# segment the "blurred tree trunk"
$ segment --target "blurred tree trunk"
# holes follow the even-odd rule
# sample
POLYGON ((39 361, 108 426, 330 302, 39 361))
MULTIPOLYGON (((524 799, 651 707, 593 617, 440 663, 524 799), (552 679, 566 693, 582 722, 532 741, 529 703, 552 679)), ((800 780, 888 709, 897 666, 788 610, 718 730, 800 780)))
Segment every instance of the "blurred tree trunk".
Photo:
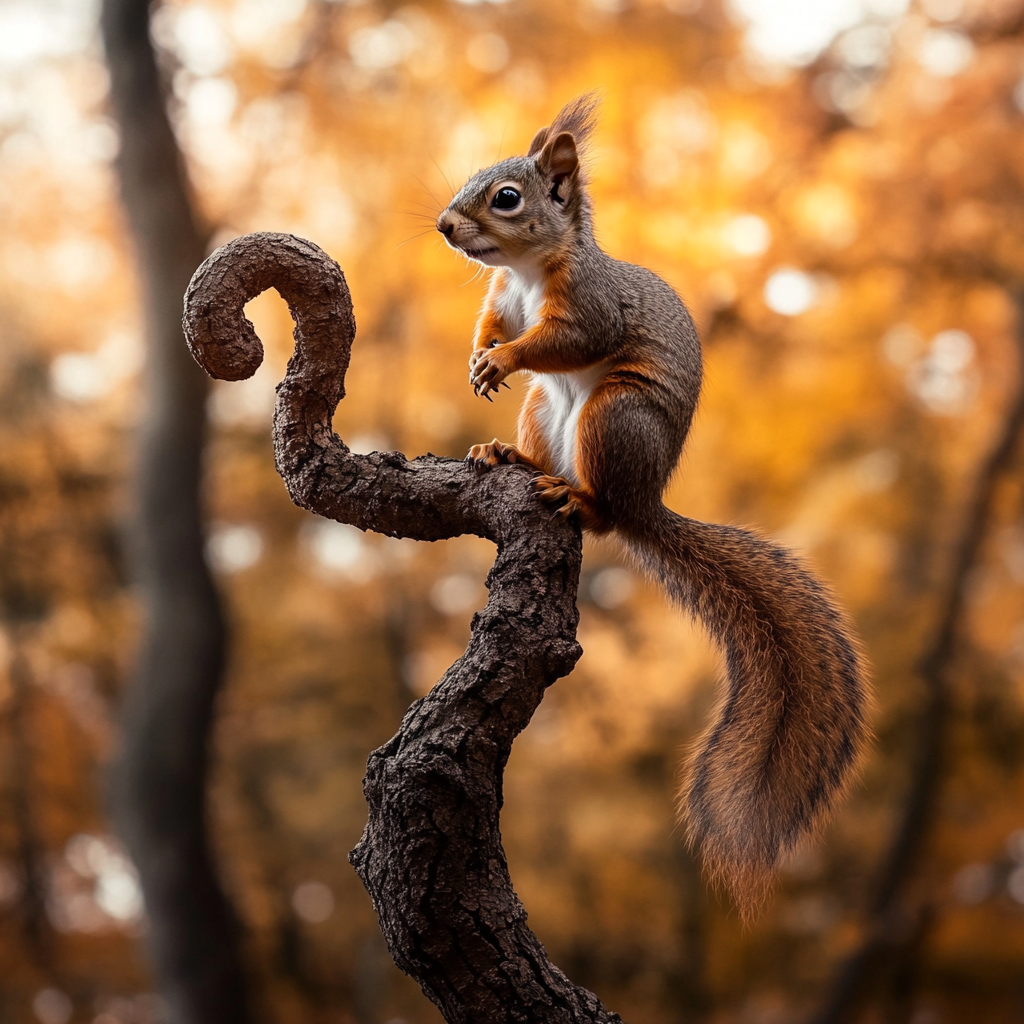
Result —
POLYGON ((140 872, 149 921, 149 942, 161 993, 167 1001, 172 1024, 229 1024, 248 1020, 239 953, 239 930, 217 878, 206 826, 204 800, 209 761, 209 734, 224 663, 225 633, 219 601, 204 558, 200 506, 201 461, 205 427, 206 379, 189 357, 180 326, 183 292, 204 254, 206 240, 190 203, 182 161, 172 130, 149 32, 148 0, 103 0, 101 27, 111 78, 111 103, 122 136, 118 168, 122 196, 137 254, 145 311, 147 342, 147 381, 137 467, 133 557, 144 605, 145 623, 136 668, 124 700, 121 746, 112 774, 113 810, 117 826, 140 872))
POLYGON ((15 621, 7 627, 11 649, 8 673, 10 692, 8 711, 9 732, 8 747, 12 793, 12 822, 16 829, 18 862, 21 870, 22 886, 19 903, 26 951, 36 968, 52 976, 54 971, 52 940, 53 934, 46 913, 46 852, 38 834, 34 812, 35 762, 32 739, 30 692, 32 684, 30 664, 24 650, 24 625, 15 621))
POLYGON ((945 766, 949 714, 952 702, 951 674, 961 634, 968 586, 991 524, 998 487, 1014 469, 1024 427, 1024 290, 1014 289, 1013 296, 1017 313, 1018 381, 995 445, 980 464, 945 581, 941 585, 942 597, 934 633, 918 664, 925 691, 910 786, 894 830, 891 844, 879 871, 861 945, 841 964, 819 1011, 813 1017, 810 1024, 844 1024, 855 1019, 882 979, 916 941, 933 911, 905 907, 904 896, 934 823, 945 766))

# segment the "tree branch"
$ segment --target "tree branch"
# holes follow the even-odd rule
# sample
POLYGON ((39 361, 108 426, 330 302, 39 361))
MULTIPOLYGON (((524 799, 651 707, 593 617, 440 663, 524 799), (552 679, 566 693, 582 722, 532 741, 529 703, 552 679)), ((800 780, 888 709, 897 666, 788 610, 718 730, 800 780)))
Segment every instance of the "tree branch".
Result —
POLYGON ((278 393, 274 422, 275 462, 295 503, 323 516, 391 536, 433 541, 468 533, 494 540, 499 552, 488 578, 490 596, 486 608, 474 616, 469 648, 428 695, 411 705, 396 736, 370 756, 364 787, 370 821, 350 859, 373 899, 389 949, 399 967, 416 979, 451 1024, 618 1022, 620 1018, 551 964, 511 886, 499 830, 502 777, 514 739, 528 723, 547 686, 570 671, 582 652, 575 638, 578 615, 575 603, 581 557, 580 529, 544 511, 526 485, 531 475, 522 466, 504 466, 482 475, 465 463, 428 456, 409 461, 398 452, 354 456, 331 429, 331 417, 342 395, 355 327, 347 285, 338 266, 315 245, 288 235, 261 233, 234 240, 213 254, 196 273, 185 297, 185 331, 194 357, 213 376, 234 381, 252 375, 262 360, 262 346, 242 312, 245 302, 272 286, 288 301, 295 321, 296 349, 278 393))

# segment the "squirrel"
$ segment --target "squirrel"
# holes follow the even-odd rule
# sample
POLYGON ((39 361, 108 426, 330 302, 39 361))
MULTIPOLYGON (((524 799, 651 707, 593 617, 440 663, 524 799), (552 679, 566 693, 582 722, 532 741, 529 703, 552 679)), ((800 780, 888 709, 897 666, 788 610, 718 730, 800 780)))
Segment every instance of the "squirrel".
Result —
POLYGON ((466 459, 482 471, 501 463, 522 463, 538 472, 533 482, 537 497, 594 534, 615 533, 670 597, 701 620, 724 650, 728 681, 714 720, 688 759, 678 810, 692 846, 698 848, 712 881, 725 883, 746 919, 755 915, 769 893, 781 857, 827 818, 849 781, 866 737, 866 687, 864 662, 847 620, 826 588, 790 551, 741 528, 699 522, 673 512, 661 500, 692 424, 702 382, 702 350, 692 318, 678 294, 652 271, 611 258, 597 245, 582 158, 596 124, 596 99, 588 94, 568 103, 551 124, 536 133, 525 157, 511 157, 473 175, 437 219, 436 226, 453 250, 495 271, 477 324, 469 380, 477 395, 487 398, 517 370, 533 374, 518 420, 517 442, 474 445, 466 459))

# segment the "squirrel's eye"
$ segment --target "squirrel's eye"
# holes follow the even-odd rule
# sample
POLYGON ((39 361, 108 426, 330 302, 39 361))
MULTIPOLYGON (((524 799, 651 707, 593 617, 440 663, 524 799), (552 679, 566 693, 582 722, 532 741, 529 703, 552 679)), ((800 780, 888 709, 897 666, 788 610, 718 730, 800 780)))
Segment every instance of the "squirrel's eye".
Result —
POLYGON ((502 210, 511 210, 517 207, 522 200, 522 196, 516 189, 509 187, 505 187, 498 190, 492 200, 492 205, 495 209, 502 210))

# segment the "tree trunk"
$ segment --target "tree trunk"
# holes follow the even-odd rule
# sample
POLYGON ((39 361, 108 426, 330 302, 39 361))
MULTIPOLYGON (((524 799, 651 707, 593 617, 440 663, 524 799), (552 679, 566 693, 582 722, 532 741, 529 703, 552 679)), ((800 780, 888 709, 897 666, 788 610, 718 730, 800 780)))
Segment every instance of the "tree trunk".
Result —
POLYGON ((499 831, 502 777, 514 738, 526 726, 549 685, 572 669, 581 652, 575 637, 578 615, 575 603, 581 557, 580 528, 546 512, 534 499, 523 466, 502 466, 482 475, 464 463, 428 456, 410 462, 397 452, 355 456, 331 430, 331 418, 341 396, 355 327, 347 286, 338 266, 313 244, 287 235, 258 234, 235 240, 213 254, 195 275, 186 298, 186 333, 195 358, 214 376, 237 381, 253 374, 262 360, 262 348, 242 310, 249 298, 275 286, 292 308, 297 348, 278 392, 274 429, 276 463, 295 503, 327 517, 392 536, 434 541, 467 533, 493 539, 499 551, 488 579, 490 599, 475 617, 468 649, 427 696, 413 703, 395 737, 371 755, 364 787, 369 807, 369 823, 350 859, 373 899, 391 955, 401 969, 415 978, 451 1024, 619 1022, 592 993, 571 983, 549 960, 512 888, 499 831))
POLYGON ((140 874, 149 922, 149 943, 161 994, 167 1000, 172 1024, 239 1024, 248 1020, 238 950, 238 927, 216 876, 205 818, 205 794, 214 703, 223 675, 225 636, 219 601, 204 558, 200 490, 207 382, 187 356, 180 326, 181 295, 204 253, 205 242, 190 203, 182 161, 170 124, 149 31, 148 0, 103 0, 101 27, 111 78, 111 102, 122 140, 117 168, 137 258, 144 300, 147 343, 146 388, 137 466, 133 558, 146 616, 137 664, 124 700, 120 751, 111 773, 113 817, 140 874))

